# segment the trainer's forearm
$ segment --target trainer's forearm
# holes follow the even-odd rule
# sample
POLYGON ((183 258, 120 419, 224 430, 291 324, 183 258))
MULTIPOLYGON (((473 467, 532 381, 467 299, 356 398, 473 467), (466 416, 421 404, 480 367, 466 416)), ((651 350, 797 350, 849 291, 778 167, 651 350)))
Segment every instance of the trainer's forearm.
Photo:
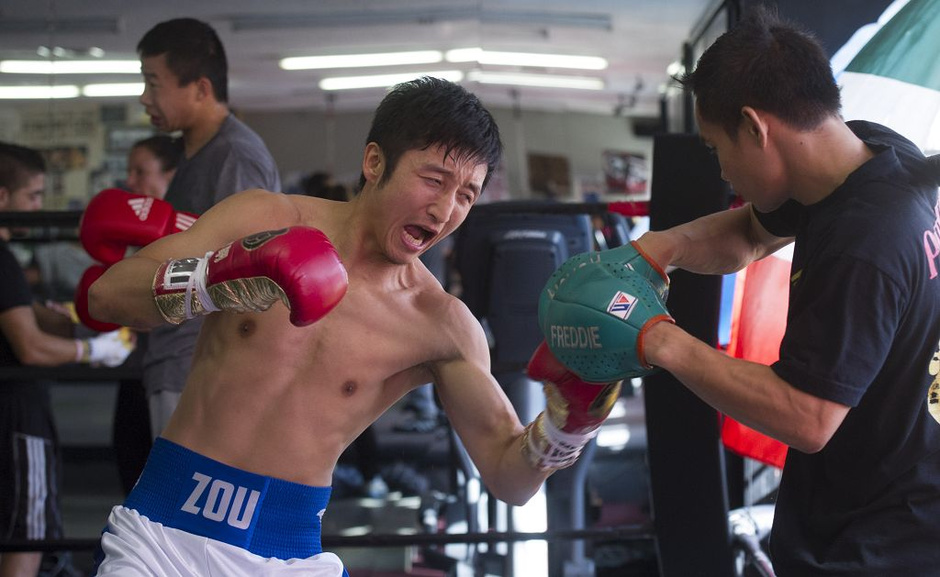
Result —
POLYGON ((659 322, 647 333, 645 341, 648 361, 672 374, 691 391, 712 407, 746 425, 802 451, 810 453, 820 450, 838 427, 847 412, 848 408, 818 398, 798 390, 777 376, 769 366, 733 358, 693 337, 677 326, 659 322))
POLYGON ((109 267, 102 277, 89 288, 89 312, 96 319, 138 329, 149 329, 166 323, 154 301, 152 289, 153 277, 160 263, 152 259, 135 255, 127 258, 109 267))
POLYGON ((749 263, 764 257, 788 243, 788 239, 773 238, 756 223, 749 206, 718 212, 663 231, 652 231, 643 235, 638 242, 646 253, 662 266, 682 269, 701 274, 729 274, 742 269, 749 263))

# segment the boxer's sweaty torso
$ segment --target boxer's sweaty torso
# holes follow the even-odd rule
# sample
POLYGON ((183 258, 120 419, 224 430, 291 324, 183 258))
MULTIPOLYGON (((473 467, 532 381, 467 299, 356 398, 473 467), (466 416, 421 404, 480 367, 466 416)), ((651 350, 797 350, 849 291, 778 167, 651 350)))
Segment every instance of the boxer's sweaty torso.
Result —
POLYGON ((244 314, 222 313, 208 317, 197 346, 196 360, 180 404, 163 436, 201 454, 239 468, 290 481, 312 485, 330 486, 333 466, 345 447, 410 388, 434 380, 425 362, 455 354, 440 328, 454 302, 420 264, 403 266, 397 282, 378 286, 350 270, 349 290, 341 303, 327 316, 311 326, 300 328, 289 325, 287 309, 279 303, 265 313, 244 314))

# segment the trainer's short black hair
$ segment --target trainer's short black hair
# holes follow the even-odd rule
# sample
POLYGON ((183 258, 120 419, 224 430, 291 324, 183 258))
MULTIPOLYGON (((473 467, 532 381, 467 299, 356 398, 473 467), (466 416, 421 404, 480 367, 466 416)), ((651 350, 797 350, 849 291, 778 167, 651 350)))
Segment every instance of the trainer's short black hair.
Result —
POLYGON ((812 34, 793 23, 782 20, 772 8, 758 4, 728 31, 720 36, 702 55, 693 71, 677 80, 694 94, 699 115, 706 121, 720 125, 735 140, 742 117, 741 108, 748 106, 774 114, 789 125, 799 129, 812 129, 828 117, 839 114, 841 109, 840 91, 834 79, 829 59, 824 49, 812 34))

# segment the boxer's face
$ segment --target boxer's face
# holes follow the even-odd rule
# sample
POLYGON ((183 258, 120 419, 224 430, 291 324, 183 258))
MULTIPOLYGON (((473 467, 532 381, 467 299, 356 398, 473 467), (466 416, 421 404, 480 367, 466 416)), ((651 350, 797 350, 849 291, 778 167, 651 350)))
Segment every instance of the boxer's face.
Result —
MULTIPOLYGON (((470 209, 480 196, 488 166, 474 159, 454 158, 453 154, 445 156, 443 147, 432 147, 425 150, 409 150, 402 155, 389 178, 382 184, 376 186, 376 193, 381 194, 384 217, 388 219, 386 237, 386 254, 394 262, 409 262, 455 230, 465 219, 470 209)), ((376 145, 372 152, 376 162, 380 162, 381 152, 376 145)), ((381 181, 380 173, 374 173, 376 183, 381 181)))
POLYGON ((195 105, 198 100, 199 82, 194 82, 181 86, 178 78, 167 66, 165 54, 141 58, 141 68, 145 83, 144 91, 140 97, 140 103, 144 106, 153 126, 163 132, 170 132, 186 129, 190 124, 190 117, 194 112, 195 105))

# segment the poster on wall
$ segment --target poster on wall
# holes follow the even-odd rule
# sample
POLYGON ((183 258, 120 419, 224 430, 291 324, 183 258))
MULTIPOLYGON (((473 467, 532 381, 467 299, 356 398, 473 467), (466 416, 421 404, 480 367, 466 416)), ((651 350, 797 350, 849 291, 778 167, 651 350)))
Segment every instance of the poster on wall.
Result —
POLYGON ((623 194, 633 196, 643 195, 647 193, 648 181, 648 169, 645 155, 621 151, 605 150, 603 154, 604 175, 608 194, 623 194))
POLYGON ((48 170, 52 172, 63 172, 69 170, 82 170, 87 168, 88 164, 88 152, 86 146, 58 146, 44 148, 40 150, 45 160, 48 170))
POLYGON ((563 156, 529 153, 527 159, 529 179, 529 188, 535 195, 550 199, 564 198, 571 195, 571 181, 569 161, 563 156))

